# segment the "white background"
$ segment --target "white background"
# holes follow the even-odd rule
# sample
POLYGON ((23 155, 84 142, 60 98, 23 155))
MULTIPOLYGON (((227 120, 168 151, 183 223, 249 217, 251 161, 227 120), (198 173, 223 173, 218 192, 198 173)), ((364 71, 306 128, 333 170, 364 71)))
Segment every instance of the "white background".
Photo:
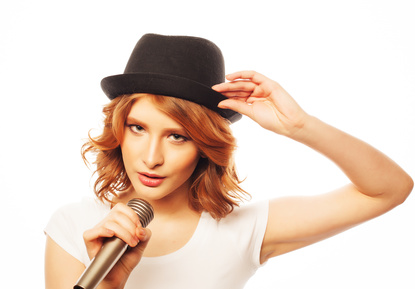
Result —
MULTIPOLYGON (((104 1, 31 1, 16 0, 0 2, 0 81, 1 85, 0 114, 0 184, 2 207, 0 211, 2 275, 0 283, 3 288, 43 288, 44 227, 53 211, 64 204, 80 200, 84 196, 91 195, 91 173, 81 161, 80 148, 90 129, 100 129, 101 109, 107 100, 100 88, 100 80, 106 76, 121 73, 138 38, 147 32, 199 36, 213 40, 224 52, 227 73, 245 69, 254 69, 276 80, 289 91, 307 112, 370 143, 389 155, 415 178, 415 53, 415 9, 411 0, 297 1, 104 1)), ((410 196, 406 203, 387 214, 340 235, 298 251, 270 260, 250 281, 246 288, 415 288, 414 272, 415 248, 415 210, 414 197, 410 196)), ((243 186, 253 195, 253 201, 286 195, 322 193, 343 185, 348 181, 334 165, 310 149, 261 129, 245 118, 232 126, 239 141, 237 163, 241 176, 247 178, 243 186)))

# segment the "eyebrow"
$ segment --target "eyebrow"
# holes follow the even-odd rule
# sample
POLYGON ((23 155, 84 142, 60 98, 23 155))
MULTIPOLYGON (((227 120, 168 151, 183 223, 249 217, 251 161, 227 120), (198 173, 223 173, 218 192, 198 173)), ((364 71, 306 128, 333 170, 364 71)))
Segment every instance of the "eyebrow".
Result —
MULTIPOLYGON (((163 128, 163 131, 174 132, 179 134, 188 135, 187 131, 182 127, 181 126, 177 126, 168 128, 170 127, 163 128)), ((136 124, 144 127, 145 129, 148 125, 144 122, 139 120, 131 116, 128 116, 126 120, 125 124, 136 124)))

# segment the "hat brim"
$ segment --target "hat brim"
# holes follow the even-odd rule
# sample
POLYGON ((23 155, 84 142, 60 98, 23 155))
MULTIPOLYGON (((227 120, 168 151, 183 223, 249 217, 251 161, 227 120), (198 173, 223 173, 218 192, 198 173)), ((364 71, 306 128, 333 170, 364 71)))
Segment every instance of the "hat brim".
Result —
POLYGON ((232 110, 226 109, 222 109, 217 106, 219 102, 226 99, 223 95, 209 87, 189 79, 173 75, 169 75, 150 73, 129 73, 125 74, 115 75, 102 79, 101 86, 105 94, 112 100, 120 95, 138 93, 148 93, 169 96, 183 99, 200 104, 216 112, 233 123, 240 119, 242 115, 232 110))

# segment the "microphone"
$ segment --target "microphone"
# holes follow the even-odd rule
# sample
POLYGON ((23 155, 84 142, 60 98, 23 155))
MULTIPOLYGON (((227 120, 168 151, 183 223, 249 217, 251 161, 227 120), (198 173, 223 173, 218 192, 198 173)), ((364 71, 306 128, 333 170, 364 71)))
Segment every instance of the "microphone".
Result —
MULTIPOLYGON (((128 244, 115 236, 105 241, 102 247, 90 264, 81 276, 73 288, 76 289, 94 289, 105 277, 125 252, 128 248, 128 244)), ((126 204, 136 212, 139 217, 142 227, 146 227, 154 217, 154 214, 152 206, 144 200, 140 199, 132 199, 126 204)))

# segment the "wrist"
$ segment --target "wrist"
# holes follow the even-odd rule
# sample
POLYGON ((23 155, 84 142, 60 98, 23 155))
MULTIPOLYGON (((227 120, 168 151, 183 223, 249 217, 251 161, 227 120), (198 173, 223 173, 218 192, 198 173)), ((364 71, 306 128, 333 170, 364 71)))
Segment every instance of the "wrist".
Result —
POLYGON ((312 129, 316 126, 316 122, 319 121, 316 117, 304 113, 304 115, 298 120, 288 129, 286 131, 283 135, 296 141, 303 143, 313 134, 312 129))
POLYGON ((118 276, 114 278, 112 273, 112 276, 110 271, 106 278, 103 279, 101 283, 97 286, 97 289, 122 289, 124 288, 129 276, 129 274, 126 278, 125 276, 121 277, 118 276))
POLYGON ((97 287, 97 289, 123 289, 125 285, 125 283, 124 281, 121 285, 120 283, 116 284, 111 282, 106 282, 104 279, 97 287))

